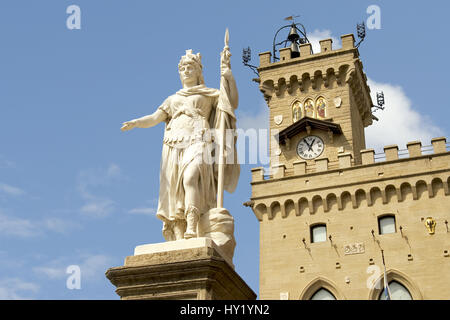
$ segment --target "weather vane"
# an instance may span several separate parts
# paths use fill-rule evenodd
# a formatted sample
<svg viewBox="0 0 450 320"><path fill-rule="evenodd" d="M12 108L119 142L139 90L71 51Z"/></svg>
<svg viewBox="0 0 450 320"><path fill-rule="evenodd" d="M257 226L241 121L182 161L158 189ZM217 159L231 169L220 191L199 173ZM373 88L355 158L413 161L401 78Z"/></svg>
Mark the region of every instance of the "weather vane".
<svg viewBox="0 0 450 320"><path fill-rule="evenodd" d="M294 15L292 16L291 16L284 18L284 20L289 21L293 20L297 17L300 17L300 15Z"/></svg>
<svg viewBox="0 0 450 320"><path fill-rule="evenodd" d="M357 24L357 35L360 40L356 45L356 48L359 48L360 45L364 40L366 36L366 30L365 23L363 22L359 24Z"/></svg>
<svg viewBox="0 0 450 320"><path fill-rule="evenodd" d="M259 79L259 74L256 66L249 64L249 62L251 59L251 48L249 47L243 49L242 60L243 60L243 64L251 69L258 77Z"/></svg>
<svg viewBox="0 0 450 320"><path fill-rule="evenodd" d="M377 92L376 95L377 101L377 105L375 105L373 106L374 110L371 112L376 112L378 110L383 110L385 109L384 104L385 106L385 100L384 93L382 90L381 92Z"/></svg>

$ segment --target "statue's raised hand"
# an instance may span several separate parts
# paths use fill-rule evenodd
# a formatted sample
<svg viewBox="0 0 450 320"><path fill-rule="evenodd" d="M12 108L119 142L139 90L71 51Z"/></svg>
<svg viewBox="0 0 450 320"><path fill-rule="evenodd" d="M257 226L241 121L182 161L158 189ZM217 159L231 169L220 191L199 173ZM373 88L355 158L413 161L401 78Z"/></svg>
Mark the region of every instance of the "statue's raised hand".
<svg viewBox="0 0 450 320"><path fill-rule="evenodd" d="M231 80L233 76L232 73L231 69L229 67L225 67L221 69L221 76L225 78L227 80Z"/></svg>
<svg viewBox="0 0 450 320"><path fill-rule="evenodd" d="M231 66L230 61L231 53L228 46L227 45L221 53L221 77L222 75L225 79L230 80L232 77Z"/></svg>
<svg viewBox="0 0 450 320"><path fill-rule="evenodd" d="M132 120L130 121L124 122L122 127L121 128L122 131L127 131L132 129L136 127L137 123L136 124L136 120Z"/></svg>

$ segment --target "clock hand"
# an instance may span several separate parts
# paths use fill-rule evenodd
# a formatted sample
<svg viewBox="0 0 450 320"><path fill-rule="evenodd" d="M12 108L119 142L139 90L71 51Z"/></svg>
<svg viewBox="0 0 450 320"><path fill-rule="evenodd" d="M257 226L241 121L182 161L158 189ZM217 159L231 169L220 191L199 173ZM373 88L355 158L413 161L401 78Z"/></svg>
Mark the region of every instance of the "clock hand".
<svg viewBox="0 0 450 320"><path fill-rule="evenodd" d="M309 147L307 148L311 148L311 147L310 143L309 145L306 139L304 140L305 144Z"/></svg>
<svg viewBox="0 0 450 320"><path fill-rule="evenodd" d="M309 147L308 151L313 151L312 148L313 145L315 141L315 139L310 143L312 144L307 146Z"/></svg>

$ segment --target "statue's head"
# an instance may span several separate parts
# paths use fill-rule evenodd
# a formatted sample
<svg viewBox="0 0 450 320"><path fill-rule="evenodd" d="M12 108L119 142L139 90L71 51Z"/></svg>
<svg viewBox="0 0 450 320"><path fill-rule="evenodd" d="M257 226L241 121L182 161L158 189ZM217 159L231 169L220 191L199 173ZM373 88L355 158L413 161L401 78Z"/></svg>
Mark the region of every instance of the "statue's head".
<svg viewBox="0 0 450 320"><path fill-rule="evenodd" d="M179 72L181 81L184 87L188 86L188 87L196 85L204 84L204 78L203 80L202 70L201 57L200 53L193 54L191 48L190 50L186 50L186 54L181 57L178 67Z"/></svg>

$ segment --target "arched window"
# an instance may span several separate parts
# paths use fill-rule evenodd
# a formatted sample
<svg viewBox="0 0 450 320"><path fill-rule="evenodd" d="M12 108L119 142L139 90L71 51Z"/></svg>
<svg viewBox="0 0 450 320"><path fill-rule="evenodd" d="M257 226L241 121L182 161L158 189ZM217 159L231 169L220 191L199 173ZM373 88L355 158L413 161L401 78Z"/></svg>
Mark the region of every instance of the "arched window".
<svg viewBox="0 0 450 320"><path fill-rule="evenodd" d="M327 104L325 98L321 97L317 99L316 104L316 114L318 119L321 119L326 118L327 106Z"/></svg>
<svg viewBox="0 0 450 320"><path fill-rule="evenodd" d="M300 102L298 101L297 101L293 104L292 108L292 112L293 122L296 122L302 118L302 111L301 107L302 107Z"/></svg>
<svg viewBox="0 0 450 320"><path fill-rule="evenodd" d="M313 295L310 300L336 300L335 296L329 291L323 288L318 289Z"/></svg>
<svg viewBox="0 0 450 320"><path fill-rule="evenodd" d="M391 281L388 286L389 286L390 296L391 300L413 300L411 295L407 288L403 286L403 285L396 281ZM380 292L379 300L387 300L386 294L385 293L383 289L381 293Z"/></svg>
<svg viewBox="0 0 450 320"><path fill-rule="evenodd" d="M304 115L308 117L314 118L315 116L314 107L314 103L312 99L309 99L305 101L304 106Z"/></svg>
<svg viewBox="0 0 450 320"><path fill-rule="evenodd" d="M393 215L385 215L383 216L378 218L379 231L379 235L396 233L396 225L395 216Z"/></svg>
<svg viewBox="0 0 450 320"><path fill-rule="evenodd" d="M324 224L318 224L320 225L315 225L311 227L311 243L327 242L327 234L326 225Z"/></svg>

